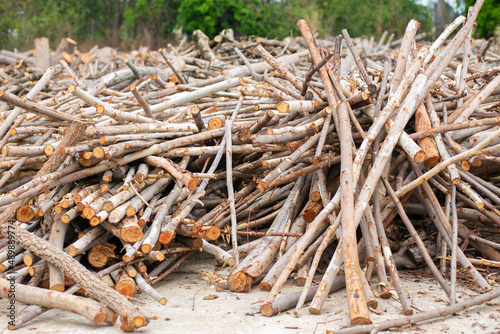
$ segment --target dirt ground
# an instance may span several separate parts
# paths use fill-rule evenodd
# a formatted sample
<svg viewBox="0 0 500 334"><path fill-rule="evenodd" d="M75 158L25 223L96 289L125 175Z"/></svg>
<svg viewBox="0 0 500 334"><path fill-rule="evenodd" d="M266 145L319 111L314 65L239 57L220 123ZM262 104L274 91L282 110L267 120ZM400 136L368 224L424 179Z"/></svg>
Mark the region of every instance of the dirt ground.
<svg viewBox="0 0 500 334"><path fill-rule="evenodd" d="M257 286L248 294L236 294L224 291L218 293L214 287L198 277L199 273L216 272L223 275L227 274L227 269L218 270L216 261L204 254L199 254L188 259L173 273L157 286L158 291L168 299L167 305L163 306L143 294L137 295L137 299L145 304L140 308L149 316L157 315L158 319L152 320L148 326L135 332L140 333L268 333L272 334L323 333L328 329L338 329L348 325L347 299L344 291L335 292L329 296L319 316L310 314L305 307L298 318L289 312L269 318L262 316L259 312L260 300L266 297L266 292L260 291ZM392 332L422 333L500 333L500 298L491 302L471 309L464 313L402 329ZM14 332L19 334L50 333L122 333L118 324L113 327L102 325L92 325L87 319L71 313L55 310L51 310ZM447 298L436 282L424 273L417 272L401 272L405 288L408 292L410 302L416 313L446 306ZM379 298L376 311L382 314L371 313L372 322L376 322L401 316L401 307L397 300ZM6 312L7 300L0 300L0 333L8 333ZM459 286L459 300L463 300L478 293L463 280ZM282 290L282 294L298 291L300 287L290 281ZM217 295L217 299L203 299L208 295ZM17 303L18 313L26 306Z"/></svg>

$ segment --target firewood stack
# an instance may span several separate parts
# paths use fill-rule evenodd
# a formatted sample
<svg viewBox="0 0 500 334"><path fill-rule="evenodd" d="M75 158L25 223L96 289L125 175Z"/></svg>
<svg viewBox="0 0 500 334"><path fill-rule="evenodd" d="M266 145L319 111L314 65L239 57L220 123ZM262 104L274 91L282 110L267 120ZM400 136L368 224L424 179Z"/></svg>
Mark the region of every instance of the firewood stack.
<svg viewBox="0 0 500 334"><path fill-rule="evenodd" d="M495 172L499 171L500 104L499 48L495 42L471 40L471 29L483 1L478 1L466 17L458 17L432 45L422 40L417 21L412 20L400 40L350 39L347 29L334 39L316 40L305 20L297 21L302 37L282 41L259 38L236 40L228 29L211 41L200 30L192 34L196 44L185 41L158 51L140 50L125 54L106 47L81 54L74 44L62 46L58 62L50 52L44 53L53 66L40 71L41 54L0 51L1 150L0 199L1 212L0 267L2 275L0 297L7 298L10 282L15 281L15 300L44 307L20 316L8 326L15 329L49 308L60 308L81 314L93 322L114 324L120 316L122 330L129 331L146 325L149 319L129 301L139 289L163 305L168 301L153 287L192 254L201 251L213 254L219 264L231 266L226 287L235 292L247 292L256 287L270 292L260 308L267 317L292 308L297 316L307 301L312 314L320 314L327 294L346 287L351 325L362 325L334 332L371 332L370 309L377 308L377 298L398 297L403 313L409 317L377 325L379 329L424 320L490 300L500 295L485 278L484 268L499 268L500 187ZM414 315L397 269L427 266L451 302L441 313ZM485 294L457 304L456 277L471 279ZM296 270L295 281L304 288L295 294L277 298L278 292Z"/></svg>

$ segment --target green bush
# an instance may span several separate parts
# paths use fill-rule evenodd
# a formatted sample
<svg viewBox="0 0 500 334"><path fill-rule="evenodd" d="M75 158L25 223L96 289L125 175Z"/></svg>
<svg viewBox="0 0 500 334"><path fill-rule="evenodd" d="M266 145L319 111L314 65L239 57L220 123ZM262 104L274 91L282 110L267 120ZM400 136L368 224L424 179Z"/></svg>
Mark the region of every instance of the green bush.
<svg viewBox="0 0 500 334"><path fill-rule="evenodd" d="M500 0L485 0L485 1L479 14L476 21L477 25L475 29L477 36L475 37L484 38L494 37L496 28L500 25ZM475 2L474 0L465 1L466 6L465 10L464 15L467 16L468 7L473 6Z"/></svg>
<svg viewBox="0 0 500 334"><path fill-rule="evenodd" d="M283 37L289 34L291 28L294 28L294 21L292 13L288 10L286 1L280 2L270 2L262 3L258 0L177 0L179 5L177 19L177 24L182 27L183 31L190 34L197 29L201 30L210 37L214 36L224 29L231 28L239 34L244 35L255 35L267 37Z"/></svg>
<svg viewBox="0 0 500 334"><path fill-rule="evenodd" d="M421 24L420 31L429 31L431 22L429 8L416 3L416 0L386 0L378 1L360 0L356 1L348 0L89 0L85 1L69 0L13 0L0 2L0 48L11 48L27 49L33 47L33 39L37 37L48 37L53 49L62 37L70 37L79 42L107 44L111 44L114 15L118 15L119 33L122 43L121 47L132 48L145 45L155 48L159 41L163 41L180 30L190 35L194 30L199 29L212 37L224 29L231 28L239 35L252 35L271 38L282 38L291 34L297 37L298 33L295 24L301 17L308 21L312 29L317 29L319 36L339 34L343 28L347 28L351 36L380 36L384 30L395 33L397 38L402 35L409 20L415 17ZM478 20L478 33L484 35L493 30L500 14L499 0L487 0ZM119 10L115 11L115 4L119 5Z"/></svg>

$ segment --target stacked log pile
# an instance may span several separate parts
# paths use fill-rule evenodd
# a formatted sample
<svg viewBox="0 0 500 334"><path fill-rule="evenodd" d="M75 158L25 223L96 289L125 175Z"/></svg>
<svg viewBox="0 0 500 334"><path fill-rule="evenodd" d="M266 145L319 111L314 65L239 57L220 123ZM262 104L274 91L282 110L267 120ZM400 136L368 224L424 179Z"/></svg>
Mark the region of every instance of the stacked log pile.
<svg viewBox="0 0 500 334"><path fill-rule="evenodd" d="M156 51L140 50L126 55L107 48L80 53L68 39L56 55L37 50L37 55L1 51L0 123L1 153L0 165L1 247L0 251L2 299L15 287L15 300L43 307L18 317L9 327L14 329L51 307L77 312L96 323L114 324L120 315L122 329L128 331L147 325L148 318L129 301L139 289L163 305L168 301L152 287L181 265L193 253L203 251L214 255L219 264L232 267L225 287L235 292L248 292L256 285L269 293L260 310L267 317L292 308L297 316L309 300L309 313L320 314L327 294L346 287L351 325L362 325L334 332L370 332L439 316L498 297L499 293L485 277L483 268L499 267L500 188L498 184L500 121L499 106L500 86L498 46L491 41L472 41L471 30L483 1L477 1L467 17L458 17L432 45L421 41L416 20L410 21L403 37L396 41L351 39L347 31L332 39L316 40L305 20L297 21L302 37L282 41L257 38L236 41L231 30L224 31L212 41L201 31L193 33L194 44L183 40L178 46ZM450 300L441 313L414 315L397 268L414 268L426 265ZM397 297L406 318L377 325L371 324L370 311L377 307L377 298ZM456 276L469 278L486 293L465 302L457 303ZM304 288L295 294L277 298L278 292L296 270L295 281ZM39 58L55 65L43 71L35 66L45 62Z"/></svg>

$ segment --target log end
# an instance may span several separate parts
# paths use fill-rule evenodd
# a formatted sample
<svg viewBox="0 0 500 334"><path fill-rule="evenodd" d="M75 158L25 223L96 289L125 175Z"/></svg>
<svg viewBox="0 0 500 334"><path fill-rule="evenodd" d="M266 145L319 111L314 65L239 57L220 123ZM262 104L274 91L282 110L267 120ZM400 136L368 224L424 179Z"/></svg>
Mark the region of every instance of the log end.
<svg viewBox="0 0 500 334"><path fill-rule="evenodd" d="M73 257L77 255L78 251L78 247L77 249L74 245L70 245L69 248L68 254Z"/></svg>
<svg viewBox="0 0 500 334"><path fill-rule="evenodd" d="M150 259L160 262L164 261L165 260L165 256L162 252L158 251L155 251L155 252L150 253Z"/></svg>
<svg viewBox="0 0 500 334"><path fill-rule="evenodd" d="M302 19L299 19L296 24L296 26L300 29L298 30L303 29L309 29L309 26L306 20Z"/></svg>
<svg viewBox="0 0 500 334"><path fill-rule="evenodd" d="M471 158L472 166L477 167L481 166L482 162L481 158L476 156Z"/></svg>
<svg viewBox="0 0 500 334"><path fill-rule="evenodd" d="M232 266L236 264L236 259L233 257L229 257L227 260L227 264L230 266Z"/></svg>
<svg viewBox="0 0 500 334"><path fill-rule="evenodd" d="M224 126L224 121L221 119L217 117L213 117L215 118L211 118L208 122L208 127L207 125L208 130L213 130L221 128Z"/></svg>
<svg viewBox="0 0 500 334"><path fill-rule="evenodd" d="M16 210L16 219L21 222L23 223L27 223L31 221L35 216L35 211L31 206L25 205L20 207L20 208Z"/></svg>
<svg viewBox="0 0 500 334"><path fill-rule="evenodd" d="M264 281L259 284L259 288L264 291L270 291L272 287L272 285L267 282L264 282Z"/></svg>
<svg viewBox="0 0 500 334"><path fill-rule="evenodd" d="M135 216L137 214L137 210L132 206L129 205L126 209L125 212L126 216L129 217ZM111 213L110 216L111 218Z"/></svg>
<svg viewBox="0 0 500 334"><path fill-rule="evenodd" d="M249 128L242 128L238 133L238 139L243 142L249 140L252 134Z"/></svg>
<svg viewBox="0 0 500 334"><path fill-rule="evenodd" d="M278 102L277 105L277 110L281 113L285 113L289 112L290 108L289 104L286 102Z"/></svg>
<svg viewBox="0 0 500 334"><path fill-rule="evenodd" d="M376 309L378 305L378 301L375 298L371 297L367 302L367 306L375 309L375 307Z"/></svg>
<svg viewBox="0 0 500 334"><path fill-rule="evenodd" d="M48 144L44 146L44 154L48 157L50 157L55 151L55 149L53 145L49 144Z"/></svg>
<svg viewBox="0 0 500 334"><path fill-rule="evenodd" d="M68 224L71 220L71 217L67 214L63 214L60 218L61 222L66 223L64 224Z"/></svg>
<svg viewBox="0 0 500 334"><path fill-rule="evenodd" d="M100 146L96 147L92 150L92 153L95 158L103 158L105 157L105 153L104 149Z"/></svg>
<svg viewBox="0 0 500 334"><path fill-rule="evenodd" d="M123 255L122 258L123 261L125 262L129 262L133 260L134 258L134 256Z"/></svg>
<svg viewBox="0 0 500 334"><path fill-rule="evenodd" d="M131 243L134 243L142 239L143 235L141 228L137 225L138 226L130 226L126 228L121 229L120 236L123 241Z"/></svg>
<svg viewBox="0 0 500 334"><path fill-rule="evenodd" d="M320 315L321 310L317 308L313 307L311 307L310 306L309 311L311 314Z"/></svg>
<svg viewBox="0 0 500 334"><path fill-rule="evenodd" d="M108 313L110 314L106 320L104 321L107 323L108 323L113 326L115 325L117 320L118 320L118 314L110 310Z"/></svg>
<svg viewBox="0 0 500 334"><path fill-rule="evenodd" d="M63 292L65 291L65 287L64 285L59 283L60 284L55 284L50 287L50 290L54 291Z"/></svg>
<svg viewBox="0 0 500 334"><path fill-rule="evenodd" d="M241 272L237 272L234 274L230 275L228 279L228 283L230 290L230 291L238 293L244 292L248 292L251 290L251 286L253 282L253 278L240 271Z"/></svg>
<svg viewBox="0 0 500 334"><path fill-rule="evenodd" d="M321 196L319 191L314 191L310 193L310 200L314 202L318 202L321 201Z"/></svg>
<svg viewBox="0 0 500 334"><path fill-rule="evenodd" d="M127 274L128 276L133 278L134 277L137 275L137 272L135 268L131 267L130 266L127 270Z"/></svg>
<svg viewBox="0 0 500 334"><path fill-rule="evenodd" d="M99 269L104 267L107 263L109 258L106 254L99 252L99 250L92 248L87 255L88 261L92 267Z"/></svg>
<svg viewBox="0 0 500 334"><path fill-rule="evenodd" d="M29 266L33 265L33 255L31 254L25 254L23 257L23 262L26 266L30 267Z"/></svg>
<svg viewBox="0 0 500 334"><path fill-rule="evenodd" d="M368 318L363 316L353 317L355 318L351 319L351 322L350 322L352 326L359 325L367 325L372 324L371 320Z"/></svg>
<svg viewBox="0 0 500 334"><path fill-rule="evenodd" d="M420 150L420 151L416 153L414 157L414 161L417 163L421 163L425 161L426 155L424 151L422 150Z"/></svg>
<svg viewBox="0 0 500 334"><path fill-rule="evenodd" d="M143 244L141 247L141 251L146 254L149 254L150 253L152 248L151 245L147 244Z"/></svg>
<svg viewBox="0 0 500 334"><path fill-rule="evenodd" d="M96 226L100 224L101 220L99 217L95 216L91 218L89 222L90 226Z"/></svg>
<svg viewBox="0 0 500 334"><path fill-rule="evenodd" d="M118 224L121 220L123 217L119 210L113 209L115 210L111 211L108 217L108 221L113 224Z"/></svg>
<svg viewBox="0 0 500 334"><path fill-rule="evenodd" d="M82 212L82 217L89 220L96 215L96 213L94 209L90 207L85 207Z"/></svg>
<svg viewBox="0 0 500 334"><path fill-rule="evenodd" d="M188 186L187 186L190 191L194 190L196 187L200 182L199 178L193 177L191 178L190 179L188 183Z"/></svg>
<svg viewBox="0 0 500 334"><path fill-rule="evenodd" d="M121 294L127 297L135 297L136 287L135 283L133 279L127 276L127 277L120 279L115 285L115 290Z"/></svg>
<svg viewBox="0 0 500 334"><path fill-rule="evenodd" d="M426 158L424 161L424 166L426 169L430 169L437 165L438 164L440 160L439 156L433 156Z"/></svg>
<svg viewBox="0 0 500 334"><path fill-rule="evenodd" d="M265 180L258 180L257 183L258 183L257 188L261 193L265 192L267 189L269 185L269 182Z"/></svg>
<svg viewBox="0 0 500 334"><path fill-rule="evenodd" d="M183 238L182 242L189 246L189 247L196 248L201 248L203 244L203 240L198 238L188 238L186 237L185 239ZM180 239L179 241L181 241Z"/></svg>
<svg viewBox="0 0 500 334"><path fill-rule="evenodd" d="M210 241L214 241L218 239L219 238L221 233L219 228L215 226L212 226L208 228L205 233L205 239Z"/></svg>
<svg viewBox="0 0 500 334"><path fill-rule="evenodd" d="M412 309L408 309L403 311L404 315L412 315L413 314L413 310Z"/></svg>
<svg viewBox="0 0 500 334"><path fill-rule="evenodd" d="M95 315L95 316L93 320L94 324L99 324L103 323L106 318L106 315L101 311Z"/></svg>
<svg viewBox="0 0 500 334"><path fill-rule="evenodd" d="M307 223L311 223L313 221L317 214L315 211L308 211L303 214L304 221L305 220Z"/></svg>
<svg viewBox="0 0 500 334"><path fill-rule="evenodd" d="M469 171L471 167L471 164L466 160L462 160L460 163L460 167L465 171Z"/></svg>
<svg viewBox="0 0 500 334"><path fill-rule="evenodd" d="M135 327L135 328L139 328L145 326L146 324L146 320L144 316L140 315L135 315L137 316L132 317L132 322Z"/></svg>
<svg viewBox="0 0 500 334"><path fill-rule="evenodd" d="M114 208L114 204L112 202L108 201L107 201L103 204L103 208L102 209L107 212L111 212Z"/></svg>
<svg viewBox="0 0 500 334"><path fill-rule="evenodd" d="M260 309L260 313L265 316L267 317L271 317L271 316L275 315L275 313L274 311L271 303L266 303L262 305L261 305Z"/></svg>
<svg viewBox="0 0 500 334"><path fill-rule="evenodd" d="M160 233L159 238L158 236L158 241L162 244L166 244L170 243L173 238L173 234L171 231L168 231Z"/></svg>
<svg viewBox="0 0 500 334"><path fill-rule="evenodd" d="M135 328L132 324L127 317L123 317L121 322L120 329L125 332L132 332L136 329Z"/></svg>
<svg viewBox="0 0 500 334"><path fill-rule="evenodd" d="M300 286L304 286L306 281L306 278L302 277L297 277L296 280L297 285Z"/></svg>

